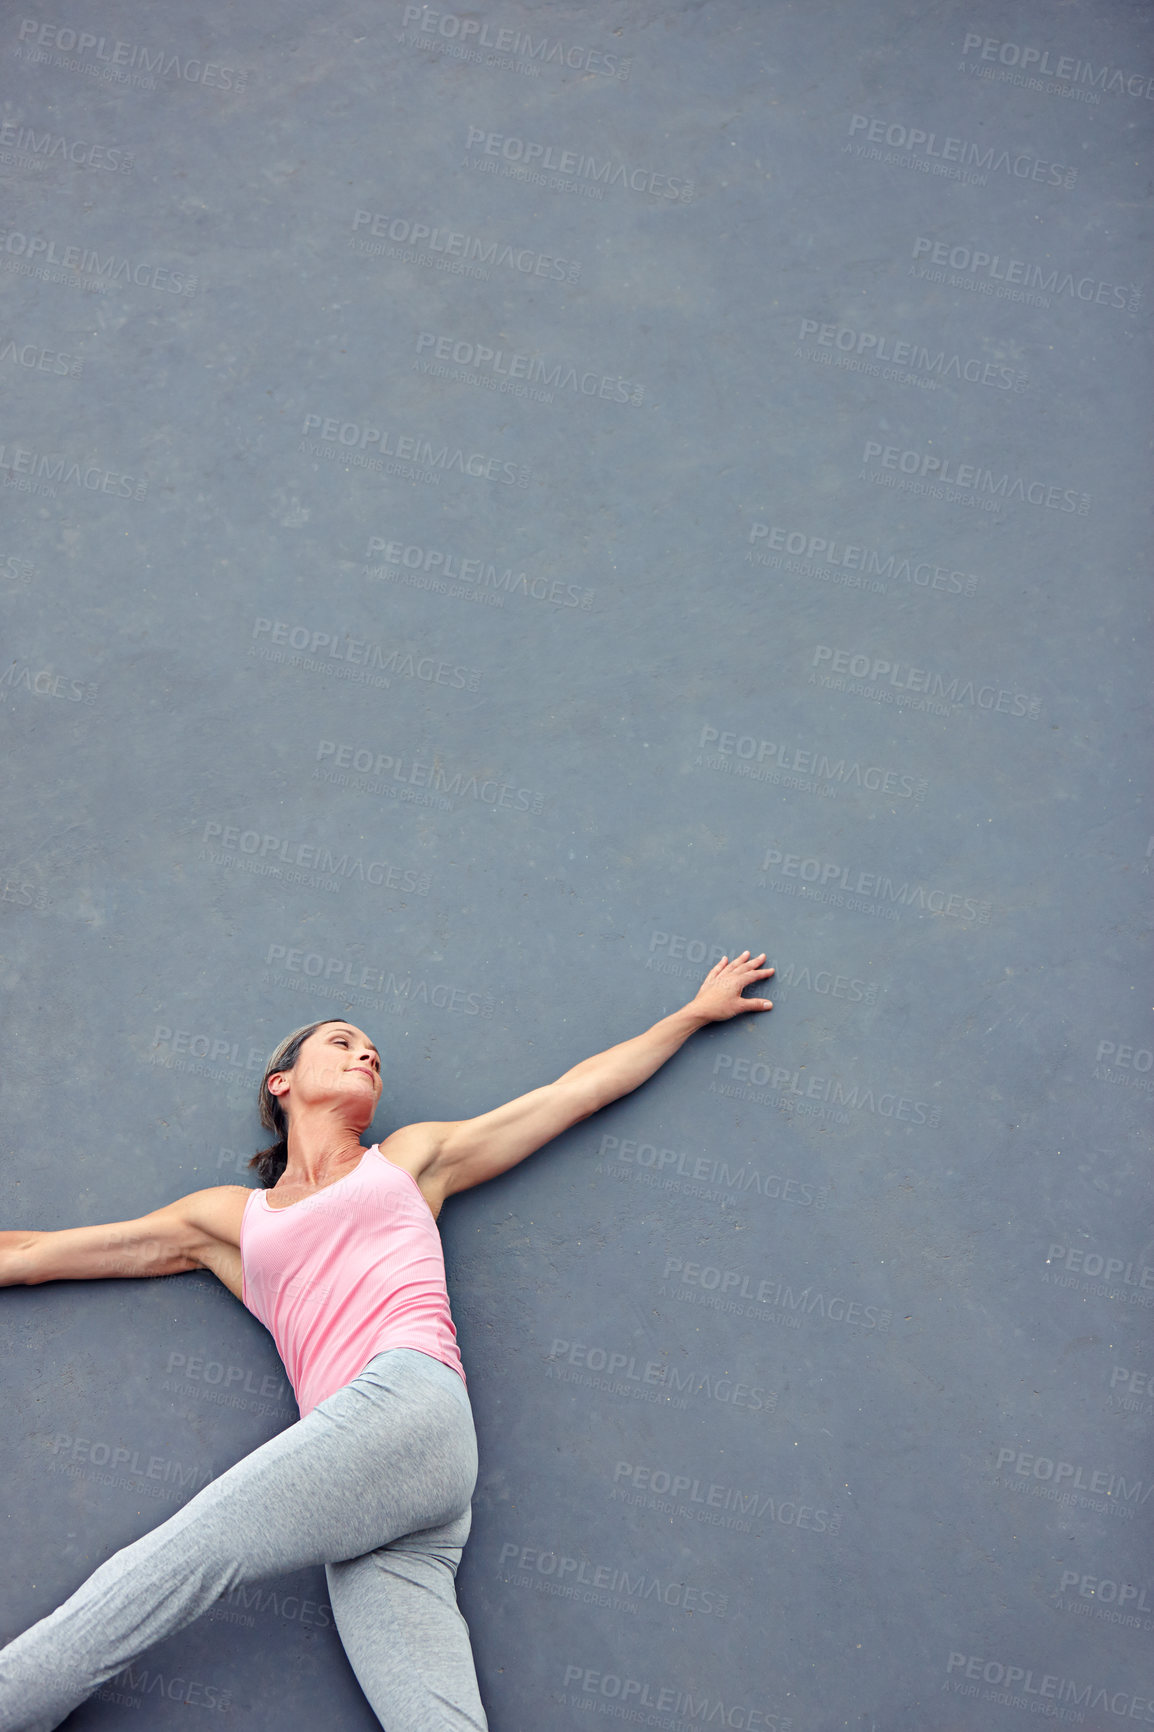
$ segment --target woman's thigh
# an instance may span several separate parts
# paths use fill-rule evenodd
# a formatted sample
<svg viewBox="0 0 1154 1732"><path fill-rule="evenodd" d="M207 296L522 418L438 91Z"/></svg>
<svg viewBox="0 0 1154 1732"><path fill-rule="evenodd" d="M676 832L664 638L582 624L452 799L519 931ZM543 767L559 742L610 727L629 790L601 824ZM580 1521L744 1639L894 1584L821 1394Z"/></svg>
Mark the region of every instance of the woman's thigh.
<svg viewBox="0 0 1154 1732"><path fill-rule="evenodd" d="M457 1374L417 1351L393 1350L376 1358L358 1377L323 1402L305 1418L259 1448L205 1488L172 1521L173 1527L211 1525L219 1537L229 1537L245 1580L360 1556L414 1530L440 1526L468 1510L476 1476L476 1442L467 1400Z"/></svg>

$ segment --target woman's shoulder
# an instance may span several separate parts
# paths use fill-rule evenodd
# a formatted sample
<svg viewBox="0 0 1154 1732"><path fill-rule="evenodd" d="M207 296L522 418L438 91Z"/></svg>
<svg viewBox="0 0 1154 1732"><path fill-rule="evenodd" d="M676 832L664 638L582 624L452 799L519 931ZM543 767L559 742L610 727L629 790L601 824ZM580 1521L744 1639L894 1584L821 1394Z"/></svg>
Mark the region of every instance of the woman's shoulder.
<svg viewBox="0 0 1154 1732"><path fill-rule="evenodd" d="M439 1146L444 1126L434 1122L412 1124L399 1128L374 1146L379 1154L387 1161L406 1172L418 1182L434 1160Z"/></svg>
<svg viewBox="0 0 1154 1732"><path fill-rule="evenodd" d="M212 1237L226 1244L238 1245L242 1218L249 1198L257 1193L251 1188L243 1185L225 1185L204 1189L182 1198L177 1206L190 1224Z"/></svg>

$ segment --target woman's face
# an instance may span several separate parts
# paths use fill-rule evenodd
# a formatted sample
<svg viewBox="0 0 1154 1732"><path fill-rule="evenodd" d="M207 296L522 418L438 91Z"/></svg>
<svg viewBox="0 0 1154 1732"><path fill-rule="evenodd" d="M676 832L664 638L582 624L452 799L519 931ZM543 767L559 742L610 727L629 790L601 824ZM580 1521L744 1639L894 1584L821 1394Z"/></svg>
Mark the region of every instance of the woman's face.
<svg viewBox="0 0 1154 1732"><path fill-rule="evenodd" d="M353 1109L350 1116L360 1129L370 1123L382 1090L379 1053L367 1036L354 1025L343 1022L324 1023L303 1042L293 1069L270 1075L267 1087L286 1110L312 1105L331 1105Z"/></svg>

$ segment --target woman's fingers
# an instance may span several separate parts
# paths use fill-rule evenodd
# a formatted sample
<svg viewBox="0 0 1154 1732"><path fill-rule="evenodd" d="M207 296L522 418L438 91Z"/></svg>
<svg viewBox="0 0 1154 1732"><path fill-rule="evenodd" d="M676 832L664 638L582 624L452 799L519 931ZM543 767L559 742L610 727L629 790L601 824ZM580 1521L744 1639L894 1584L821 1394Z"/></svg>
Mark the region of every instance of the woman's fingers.
<svg viewBox="0 0 1154 1732"><path fill-rule="evenodd" d="M732 958L725 954L709 971L702 985L721 982L723 978L740 991L756 980L768 979L776 973L774 967L765 967L766 952L755 957L746 949L739 955ZM770 1008L768 1001L751 1001L744 1001L751 1007Z"/></svg>

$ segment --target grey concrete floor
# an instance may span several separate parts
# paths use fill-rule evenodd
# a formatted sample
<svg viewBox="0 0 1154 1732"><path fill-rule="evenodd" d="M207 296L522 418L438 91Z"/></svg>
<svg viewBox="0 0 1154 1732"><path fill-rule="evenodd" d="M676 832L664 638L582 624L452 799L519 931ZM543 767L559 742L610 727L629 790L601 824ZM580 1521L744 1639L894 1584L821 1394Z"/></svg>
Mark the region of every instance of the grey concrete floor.
<svg viewBox="0 0 1154 1732"><path fill-rule="evenodd" d="M1154 1045L1141 918L1154 850L1147 792L1151 9L1113 3L517 4L456 12L402 4L32 7L0 26L3 711L8 748L0 949L7 997L3 1225L45 1228L133 1217L196 1188L248 1178L259 1066L288 1028L326 1014L355 1018L382 1046L387 1090L375 1128L481 1112L677 1008L721 951L769 951L776 1009L702 1033L645 1088L444 1212L442 1234L483 1457L461 1585L493 1732L577 1732L603 1723L799 1732L986 1732L1043 1715L1094 1728L1154 1721L1151 1089ZM94 1566L296 1415L271 1338L208 1274L5 1291L3 1636L52 1609ZM319 1570L222 1604L69 1719L76 1732L231 1722L256 1731L375 1725L337 1642Z"/></svg>

